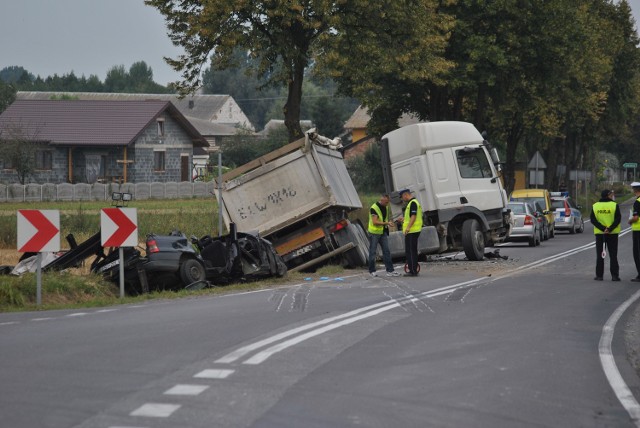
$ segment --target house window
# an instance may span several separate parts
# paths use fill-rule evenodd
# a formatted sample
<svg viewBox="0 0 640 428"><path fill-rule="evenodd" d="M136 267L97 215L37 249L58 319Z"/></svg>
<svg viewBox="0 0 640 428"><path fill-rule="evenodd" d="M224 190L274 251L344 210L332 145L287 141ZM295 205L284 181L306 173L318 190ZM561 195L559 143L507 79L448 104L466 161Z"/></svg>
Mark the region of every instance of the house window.
<svg viewBox="0 0 640 428"><path fill-rule="evenodd" d="M160 137L164 137L165 135L165 123L164 119L159 119L157 120L157 124L158 136Z"/></svg>
<svg viewBox="0 0 640 428"><path fill-rule="evenodd" d="M165 171L165 152L163 151L155 151L154 154L154 171L158 172L161 171Z"/></svg>
<svg viewBox="0 0 640 428"><path fill-rule="evenodd" d="M13 165L13 163L11 159L7 158L7 159L2 160L2 168L5 169L15 169Z"/></svg>
<svg viewBox="0 0 640 428"><path fill-rule="evenodd" d="M35 152L35 168L38 170L52 170L52 151L40 150Z"/></svg>

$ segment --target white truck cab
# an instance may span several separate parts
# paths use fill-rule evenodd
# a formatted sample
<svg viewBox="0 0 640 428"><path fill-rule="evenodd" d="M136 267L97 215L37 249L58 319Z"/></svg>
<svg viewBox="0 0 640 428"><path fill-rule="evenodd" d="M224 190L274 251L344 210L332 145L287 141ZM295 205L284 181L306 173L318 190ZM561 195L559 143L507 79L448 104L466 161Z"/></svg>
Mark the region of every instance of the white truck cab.
<svg viewBox="0 0 640 428"><path fill-rule="evenodd" d="M422 247L422 253L442 252L449 250L463 249L470 260L482 260L485 246L502 241L508 235L510 215L507 208L508 200L498 172L499 160L495 151L472 124L464 122L444 121L413 124L393 131L385 135L382 140L383 169L387 191L392 197L393 215L398 216L402 210L396 191L408 187L422 205L425 237L437 237L438 242L427 242Z"/></svg>

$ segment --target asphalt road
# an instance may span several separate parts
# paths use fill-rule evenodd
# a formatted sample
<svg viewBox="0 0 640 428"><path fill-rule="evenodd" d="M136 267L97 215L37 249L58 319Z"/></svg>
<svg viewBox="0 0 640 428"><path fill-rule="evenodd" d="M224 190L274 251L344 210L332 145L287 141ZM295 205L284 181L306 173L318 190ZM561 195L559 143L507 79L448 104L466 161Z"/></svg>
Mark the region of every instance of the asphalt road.
<svg viewBox="0 0 640 428"><path fill-rule="evenodd" d="M561 234L535 248L513 243L499 248L507 260L491 259L481 262L460 261L460 255L424 263L419 278L367 278L364 271L259 292L146 303L97 309L0 314L0 427L394 427L613 427L636 426L632 396L624 406L619 398L621 383L638 396L640 381L634 368L637 346L637 304L620 309L640 288L627 280L635 276L629 234L620 237L621 282L593 281L595 257L592 229L588 223L584 234ZM611 360L620 379L611 378ZM610 347L605 346L608 331L613 334ZM610 324L617 310L620 319Z"/></svg>

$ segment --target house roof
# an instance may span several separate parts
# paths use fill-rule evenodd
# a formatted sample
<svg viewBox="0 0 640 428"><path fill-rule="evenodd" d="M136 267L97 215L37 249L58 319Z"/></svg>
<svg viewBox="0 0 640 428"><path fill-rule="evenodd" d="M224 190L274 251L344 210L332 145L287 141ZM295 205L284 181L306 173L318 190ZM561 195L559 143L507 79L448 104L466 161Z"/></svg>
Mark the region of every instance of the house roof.
<svg viewBox="0 0 640 428"><path fill-rule="evenodd" d="M125 146L133 143L140 134L163 113L170 115L178 122L193 141L194 146L207 147L208 143L204 138L171 102L159 100L138 101L42 100L15 100L0 116L0 129L10 126L19 126L24 134L34 140L47 141L52 145L73 146Z"/></svg>
<svg viewBox="0 0 640 428"><path fill-rule="evenodd" d="M359 106L349 119L347 121L343 127L348 130L358 129L362 129L366 128L370 118L368 111L365 107ZM399 127L420 122L420 120L415 116L411 114L404 113L398 120Z"/></svg>
<svg viewBox="0 0 640 428"><path fill-rule="evenodd" d="M49 100L65 96L80 100L109 101L135 101L154 100L169 101L189 120L194 124L202 135L231 135L235 134L235 123L222 123L217 116L227 101L233 98L229 95L192 95L181 98L176 94L155 94L119 93L72 92L17 91L16 100ZM224 127L209 126L212 122ZM229 134L229 127L234 127L234 131Z"/></svg>

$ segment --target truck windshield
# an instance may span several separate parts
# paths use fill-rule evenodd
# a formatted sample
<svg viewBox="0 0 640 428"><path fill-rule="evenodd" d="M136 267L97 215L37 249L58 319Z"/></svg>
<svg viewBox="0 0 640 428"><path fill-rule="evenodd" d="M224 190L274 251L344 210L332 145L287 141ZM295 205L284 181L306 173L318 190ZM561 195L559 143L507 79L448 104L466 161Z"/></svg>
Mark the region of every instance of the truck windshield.
<svg viewBox="0 0 640 428"><path fill-rule="evenodd" d="M460 173L462 178L491 178L493 175L490 164L485 152L482 148L467 148L456 151L456 155Z"/></svg>

